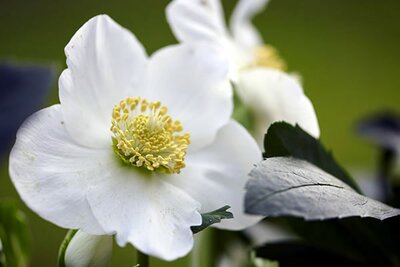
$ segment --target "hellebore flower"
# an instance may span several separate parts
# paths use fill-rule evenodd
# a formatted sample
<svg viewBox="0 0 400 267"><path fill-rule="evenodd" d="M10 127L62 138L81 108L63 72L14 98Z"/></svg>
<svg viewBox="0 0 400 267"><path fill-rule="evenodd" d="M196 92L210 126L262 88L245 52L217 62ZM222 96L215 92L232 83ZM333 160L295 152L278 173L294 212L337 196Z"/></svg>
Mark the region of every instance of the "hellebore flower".
<svg viewBox="0 0 400 267"><path fill-rule="evenodd" d="M201 212L211 211L229 204L235 217L214 226L237 231L257 222L261 217L245 215L243 209L244 186L253 163L261 160L261 153L255 142L242 126L230 119L232 108L232 90L227 76L228 66L224 58L207 45L190 46L183 44L163 48L148 58L142 46L132 34L104 14L91 19L78 30L66 47L67 67L60 76L59 85L60 104L42 110L31 116L19 129L16 143L10 155L10 176L21 197L29 207L45 219L65 228L79 229L88 234L98 235L115 234L116 242L121 246L130 243L144 253L167 260L173 260L188 253L193 245L193 235L189 227L202 224Z"/></svg>
<svg viewBox="0 0 400 267"><path fill-rule="evenodd" d="M39 109L45 98L48 92L53 78L54 72L52 68L47 66L27 65L19 65L8 63L0 63L0 120L2 124L0 128L0 155L8 149L10 149L17 130L23 121L30 115Z"/></svg>
<svg viewBox="0 0 400 267"><path fill-rule="evenodd" d="M104 267L109 266L110 261L112 252L112 237L107 235L100 236L87 234L81 231L77 231L76 233L70 233L74 235L68 241L67 248L65 249L63 257L63 266L70 267Z"/></svg>
<svg viewBox="0 0 400 267"><path fill-rule="evenodd" d="M313 105L305 95L298 81L290 75L285 73L286 65L272 46L264 44L261 36L251 22L252 18L266 6L268 0L240 0L233 12L230 22L230 32L225 24L223 11L220 0L174 0L168 5L166 13L169 23L177 39L182 42L195 44L201 42L211 43L219 47L229 58L230 68L230 77L235 84L238 95L243 103L254 113L256 125L254 131L254 135L258 142L261 143L267 128L274 122L283 120L293 124L297 123L304 129L314 136L319 137L320 132Z"/></svg>

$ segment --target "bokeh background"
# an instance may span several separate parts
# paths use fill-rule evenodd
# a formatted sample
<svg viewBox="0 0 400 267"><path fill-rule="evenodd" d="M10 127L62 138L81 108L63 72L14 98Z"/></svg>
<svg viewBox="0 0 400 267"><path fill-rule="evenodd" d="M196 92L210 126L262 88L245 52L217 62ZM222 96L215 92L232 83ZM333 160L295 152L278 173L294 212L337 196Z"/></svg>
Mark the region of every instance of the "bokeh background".
<svg viewBox="0 0 400 267"><path fill-rule="evenodd" d="M354 130L354 124L358 119L376 111L387 110L400 111L400 21L399 16L400 0L341 0L272 0L266 11L256 17L254 21L263 35L266 42L278 48L282 57L288 62L290 71L296 71L302 75L305 92L312 100L318 116L324 144L333 151L337 159L350 170L365 169L374 170L376 153L373 147L357 137ZM170 1L160 0L141 0L119 1L95 0L34 0L0 0L0 61L47 64L54 66L56 73L51 92L43 107L58 102L57 89L57 79L65 64L64 47L77 29L92 16L104 13L108 14L120 24L134 32L150 54L162 47L176 42L165 20L164 8ZM28 210L19 199L9 179L7 171L7 155L1 155L0 160L0 199L13 198L18 200L22 209L27 212L32 234L33 249L32 266L55 266L58 247L66 231L46 222ZM123 249L115 247L111 266L133 266L134 256L130 247ZM186 266L189 259L183 259L178 263L167 264L157 261L156 266ZM223 0L226 13L230 14L236 2L232 0Z"/></svg>

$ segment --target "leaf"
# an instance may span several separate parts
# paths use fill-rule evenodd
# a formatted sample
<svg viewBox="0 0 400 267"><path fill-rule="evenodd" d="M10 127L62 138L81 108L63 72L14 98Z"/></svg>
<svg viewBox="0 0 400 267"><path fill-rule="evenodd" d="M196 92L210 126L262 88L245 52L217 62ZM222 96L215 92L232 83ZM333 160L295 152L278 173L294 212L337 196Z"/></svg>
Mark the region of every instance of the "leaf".
<svg viewBox="0 0 400 267"><path fill-rule="evenodd" d="M65 262L65 254L67 249L70 242L74 236L78 231L73 229L71 230L69 230L66 235L60 246L58 254L58 267L66 267Z"/></svg>
<svg viewBox="0 0 400 267"><path fill-rule="evenodd" d="M0 263L10 267L23 267L28 266L28 262L30 253L30 237L25 215L18 209L14 203L1 201L0 204L0 240L1 242Z"/></svg>
<svg viewBox="0 0 400 267"><path fill-rule="evenodd" d="M293 158L278 157L268 159L262 162L250 172L251 178L246 186L247 190L245 198L245 209L247 213L274 217L281 216L292 216L299 217L309 220L322 220L332 218L340 218L356 216L365 217L370 217L382 220L395 216L400 215L400 210L396 209L374 200L359 194L349 186L340 180L306 161Z"/></svg>
<svg viewBox="0 0 400 267"><path fill-rule="evenodd" d="M398 226L400 222L400 216L395 216L382 221L371 218L350 217L341 219L332 219L321 221L305 221L301 218L289 217L283 217L272 219L276 223L287 226L292 231L299 236L308 244L323 250L359 263L363 266L399 266L395 264L399 262L398 245L400 241L400 230Z"/></svg>
<svg viewBox="0 0 400 267"><path fill-rule="evenodd" d="M212 225L213 224L221 222L222 219L231 219L233 218L233 214L227 210L231 207L227 205L211 212L201 214L202 218L202 224L198 226L192 226L191 229L194 234L198 233L199 232Z"/></svg>
<svg viewBox="0 0 400 267"><path fill-rule="evenodd" d="M266 158L275 157L290 156L296 158L305 160L313 164L328 173L336 177L352 187L355 190L360 193L361 192L354 180L336 161L333 157L331 153L328 152L320 142L320 141L311 136L297 125L295 127L285 122L278 122L271 125L268 130L264 140L264 150L265 148L264 157Z"/></svg>
<svg viewBox="0 0 400 267"><path fill-rule="evenodd" d="M332 219L321 221L305 221L301 218L291 217L281 217L273 219L279 224L283 225L292 230L303 239L314 245L359 261L363 261L366 264L376 263L376 265L391 266L393 261L399 261L397 245L400 241L400 237L398 227L399 217L394 217L387 219L382 222L372 218L351 217L343 219ZM292 156L296 158L307 160L327 172L349 185L358 192L360 191L354 181L317 140L310 136L299 127L294 127L283 122L273 124L269 129L265 137L264 143L266 151L264 157Z"/></svg>
<svg viewBox="0 0 400 267"><path fill-rule="evenodd" d="M266 258L270 260L274 260L279 262L281 266L292 267L316 267L323 266L327 267L348 266L362 266L360 263L328 251L322 249L306 243L302 241L281 241L283 242L269 243L255 249L257 258Z"/></svg>

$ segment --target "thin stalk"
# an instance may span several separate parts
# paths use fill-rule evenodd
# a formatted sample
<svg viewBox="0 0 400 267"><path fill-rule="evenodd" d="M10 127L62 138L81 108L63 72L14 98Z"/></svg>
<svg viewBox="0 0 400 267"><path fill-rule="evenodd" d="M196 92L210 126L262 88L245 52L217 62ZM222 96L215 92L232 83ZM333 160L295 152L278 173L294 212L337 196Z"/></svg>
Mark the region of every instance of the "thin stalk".
<svg viewBox="0 0 400 267"><path fill-rule="evenodd" d="M149 256L143 253L138 250L137 251L137 261L138 267L148 267L150 266L149 261Z"/></svg>
<svg viewBox="0 0 400 267"><path fill-rule="evenodd" d="M194 246L190 255L190 262L191 267L200 267L201 253L203 243L203 238L202 234L204 233L199 232L201 233L197 233L194 237Z"/></svg>
<svg viewBox="0 0 400 267"><path fill-rule="evenodd" d="M379 182L381 186L383 192L384 202L386 203L390 203L392 199L392 189L389 182L390 175L394 164L395 154L395 152L391 150L387 149L383 149L381 153L381 158L380 158L378 174Z"/></svg>

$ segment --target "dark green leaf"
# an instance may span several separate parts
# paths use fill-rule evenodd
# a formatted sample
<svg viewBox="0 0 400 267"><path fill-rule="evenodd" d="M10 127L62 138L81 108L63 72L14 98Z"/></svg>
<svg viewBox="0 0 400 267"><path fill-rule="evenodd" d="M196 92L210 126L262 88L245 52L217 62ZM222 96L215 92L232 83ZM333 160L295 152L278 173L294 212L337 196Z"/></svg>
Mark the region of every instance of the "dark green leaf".
<svg viewBox="0 0 400 267"><path fill-rule="evenodd" d="M381 221L371 218L352 217L341 219L332 219L321 221L305 221L301 218L289 217L284 217L273 219L274 222L286 227L302 238L306 243L323 250L362 264L362 266L399 266L400 261L398 251L398 245L400 241L400 230L398 226L400 222L400 215Z"/></svg>
<svg viewBox="0 0 400 267"><path fill-rule="evenodd" d="M227 210L231 207L227 205L223 207L218 209L211 212L201 214L202 218L202 224L198 226L192 226L191 229L194 234L199 232L212 225L213 224L221 222L222 219L229 219L233 218L233 214Z"/></svg>
<svg viewBox="0 0 400 267"><path fill-rule="evenodd" d="M397 246L400 242L400 230L398 226L400 216L388 218L399 213L398 209L394 209L381 203L360 195L341 181L304 161L291 158L270 158L259 165L252 173L252 177L247 186L252 188L251 192L247 192L246 199L246 208L253 209L253 213L266 215L279 216L279 219L272 219L278 224L290 229L303 239L315 246L364 264L378 263L374 266L396 266L400 261ZM305 165L295 170L288 164L279 164L286 161L301 162ZM380 221L375 219L355 217L343 218L352 214L356 216L370 216L386 220ZM324 219L324 221L307 221L293 217L284 216L297 216L309 219ZM266 166L267 170L262 170L265 164L270 164L275 165L271 172L267 169L272 166ZM308 170L310 165L316 172ZM325 219L335 217L336 214L337 219Z"/></svg>
<svg viewBox="0 0 400 267"><path fill-rule="evenodd" d="M65 254L68 246L70 242L78 230L69 230L66 235L60 246L58 254L58 267L66 267L65 264Z"/></svg>
<svg viewBox="0 0 400 267"><path fill-rule="evenodd" d="M273 217L282 216L290 216L301 217L307 220L322 220L332 218L340 218L356 216L365 217L371 217L382 220L391 217L400 215L400 210L392 207L359 194L346 184L340 180L308 162L300 159L280 157L266 159L262 162L251 171L250 176L251 178L246 186L247 190L245 198L245 209L247 213Z"/></svg>
<svg viewBox="0 0 400 267"><path fill-rule="evenodd" d="M4 202L0 202L0 239L2 247L0 254L0 260L3 265L10 267L23 267L28 266L28 262L30 253L30 237L25 215L18 209L14 203L2 201Z"/></svg>
<svg viewBox="0 0 400 267"><path fill-rule="evenodd" d="M301 241L281 241L283 242L272 243L268 243L260 247L256 248L256 256L259 258L263 258L278 261L280 267L318 267L323 266L327 267L348 266L362 266L360 263L328 251L322 249Z"/></svg>
<svg viewBox="0 0 400 267"><path fill-rule="evenodd" d="M305 160L315 165L330 174L336 177L344 182L360 193L359 188L350 175L336 162L331 153L327 151L321 143L302 129L297 124L295 127L285 122L277 122L270 126L264 140L265 158L276 157L289 156Z"/></svg>

